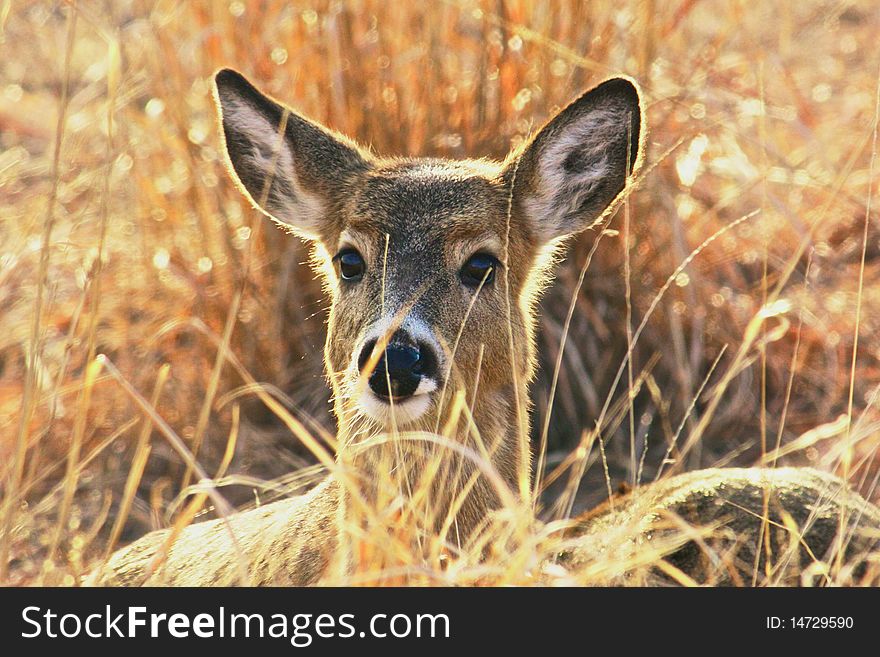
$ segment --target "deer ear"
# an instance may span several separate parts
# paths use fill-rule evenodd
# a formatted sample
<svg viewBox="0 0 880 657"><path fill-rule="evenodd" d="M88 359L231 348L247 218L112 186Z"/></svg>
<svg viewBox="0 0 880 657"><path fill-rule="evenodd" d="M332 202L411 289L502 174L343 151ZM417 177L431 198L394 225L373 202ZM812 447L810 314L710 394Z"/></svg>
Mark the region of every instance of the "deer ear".
<svg viewBox="0 0 880 657"><path fill-rule="evenodd" d="M622 78L613 78L601 84L571 103L551 120L518 152L508 158L505 175L514 188L514 200L531 223L534 233L541 241L546 242L582 231L590 226L612 206L639 162L641 137L641 113L639 91L632 81Z"/></svg>
<svg viewBox="0 0 880 657"><path fill-rule="evenodd" d="M215 97L230 173L242 191L256 207L273 219L308 239L320 239L329 208L351 179L369 168L369 155L363 152L352 142L309 120L261 93L236 71L222 68L215 76Z"/></svg>

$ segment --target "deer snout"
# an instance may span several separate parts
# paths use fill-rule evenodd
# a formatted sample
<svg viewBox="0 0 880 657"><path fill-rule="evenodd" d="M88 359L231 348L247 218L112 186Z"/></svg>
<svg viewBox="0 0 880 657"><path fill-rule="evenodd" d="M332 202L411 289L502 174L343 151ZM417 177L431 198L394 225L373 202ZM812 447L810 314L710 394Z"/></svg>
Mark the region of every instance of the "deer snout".
<svg viewBox="0 0 880 657"><path fill-rule="evenodd" d="M409 339L408 336L397 333L390 340L369 376L368 383L372 392L382 400L401 401L420 393L436 389L437 360L429 344ZM373 339L365 342L358 359L359 370L364 373L376 346L377 340ZM429 386L421 385L428 382Z"/></svg>

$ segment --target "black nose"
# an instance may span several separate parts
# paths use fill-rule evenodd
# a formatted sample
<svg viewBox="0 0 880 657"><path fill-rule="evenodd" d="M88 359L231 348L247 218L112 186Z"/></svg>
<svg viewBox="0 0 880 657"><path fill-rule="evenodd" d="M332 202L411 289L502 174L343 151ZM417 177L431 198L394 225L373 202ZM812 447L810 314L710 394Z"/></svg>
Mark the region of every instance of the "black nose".
<svg viewBox="0 0 880 657"><path fill-rule="evenodd" d="M382 399L403 400L413 395L418 387L423 377L434 377L436 373L436 362L429 347L411 340L404 334L397 332L390 340L369 377L368 383L372 391ZM364 346L359 357L359 369L363 371L376 345L376 340L370 340Z"/></svg>

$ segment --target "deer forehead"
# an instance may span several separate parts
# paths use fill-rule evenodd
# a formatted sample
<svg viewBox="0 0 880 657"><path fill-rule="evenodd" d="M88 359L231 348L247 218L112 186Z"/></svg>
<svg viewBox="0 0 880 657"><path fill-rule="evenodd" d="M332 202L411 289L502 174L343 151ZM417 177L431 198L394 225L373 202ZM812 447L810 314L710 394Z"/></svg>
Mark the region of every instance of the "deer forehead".
<svg viewBox="0 0 880 657"><path fill-rule="evenodd" d="M494 172L492 164L478 161L411 160L385 164L370 172L352 196L337 247L352 246L359 249L368 260L382 259L386 252L398 258L422 258L424 264L446 260L454 263L481 249L499 253L505 238L507 224L505 191L499 181L491 176Z"/></svg>

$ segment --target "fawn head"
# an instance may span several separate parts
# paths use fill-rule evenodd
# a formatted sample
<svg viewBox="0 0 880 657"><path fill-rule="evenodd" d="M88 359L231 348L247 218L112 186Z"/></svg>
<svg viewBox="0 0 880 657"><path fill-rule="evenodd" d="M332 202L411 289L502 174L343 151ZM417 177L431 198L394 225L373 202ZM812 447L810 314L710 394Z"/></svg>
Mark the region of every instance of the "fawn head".
<svg viewBox="0 0 880 657"><path fill-rule="evenodd" d="M522 407L528 404L527 385L534 372L534 305L559 246L568 237L596 224L615 204L640 158L642 116L637 88L626 78L609 79L570 104L504 161L380 157L261 93L239 74L226 68L216 74L216 98L231 175L252 203L275 222L313 243L313 260L331 300L325 358L341 435L394 427L435 431L454 394L462 390L478 429L492 439L502 459L511 466L527 456L515 451L516 432L524 430Z"/></svg>

